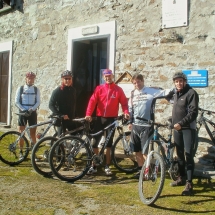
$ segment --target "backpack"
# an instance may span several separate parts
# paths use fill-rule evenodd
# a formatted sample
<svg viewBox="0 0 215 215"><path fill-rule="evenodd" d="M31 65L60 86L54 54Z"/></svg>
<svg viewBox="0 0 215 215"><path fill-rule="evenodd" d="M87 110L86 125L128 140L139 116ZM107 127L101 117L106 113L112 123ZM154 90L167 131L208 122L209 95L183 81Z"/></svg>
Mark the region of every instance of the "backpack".
<svg viewBox="0 0 215 215"><path fill-rule="evenodd" d="M20 88L20 104L22 104L22 96L21 96L23 93L24 86L22 85ZM38 87L34 86L34 93L32 93L37 95L37 88ZM37 101L37 96L35 96L35 105Z"/></svg>

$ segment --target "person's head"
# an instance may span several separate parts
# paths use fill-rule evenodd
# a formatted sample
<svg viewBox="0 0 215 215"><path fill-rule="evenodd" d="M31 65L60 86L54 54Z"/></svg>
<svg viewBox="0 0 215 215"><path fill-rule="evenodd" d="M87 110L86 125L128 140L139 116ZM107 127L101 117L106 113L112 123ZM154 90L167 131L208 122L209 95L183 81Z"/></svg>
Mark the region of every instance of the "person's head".
<svg viewBox="0 0 215 215"><path fill-rule="evenodd" d="M114 77L112 72L113 71L109 69L105 69L103 72L103 78L107 84L113 83L114 79Z"/></svg>
<svg viewBox="0 0 215 215"><path fill-rule="evenodd" d="M187 76L182 72L176 72L173 76L173 81L177 90L178 91L184 90L183 89L187 83Z"/></svg>
<svg viewBox="0 0 215 215"><path fill-rule="evenodd" d="M31 72L27 72L26 75L26 84L29 86L33 85L36 77L35 73Z"/></svg>
<svg viewBox="0 0 215 215"><path fill-rule="evenodd" d="M141 90L144 86L144 78L142 74L136 74L134 75L133 75L132 80L133 86L134 84L135 89Z"/></svg>
<svg viewBox="0 0 215 215"><path fill-rule="evenodd" d="M61 74L62 85L65 86L71 86L73 82L72 77L73 79L73 73L71 71L67 70L65 72L64 70Z"/></svg>

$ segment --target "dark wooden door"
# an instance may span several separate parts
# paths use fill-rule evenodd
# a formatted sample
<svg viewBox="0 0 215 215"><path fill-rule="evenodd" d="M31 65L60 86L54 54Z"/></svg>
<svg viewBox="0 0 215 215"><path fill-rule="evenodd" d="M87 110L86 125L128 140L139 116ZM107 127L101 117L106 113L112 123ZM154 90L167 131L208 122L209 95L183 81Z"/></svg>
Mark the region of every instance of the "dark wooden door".
<svg viewBox="0 0 215 215"><path fill-rule="evenodd" d="M8 89L9 71L9 51L5 52L0 52L0 123L7 123L7 119L8 101Z"/></svg>
<svg viewBox="0 0 215 215"><path fill-rule="evenodd" d="M81 41L77 41L73 43L73 60L72 58L73 65L72 69L74 73L74 86L76 89L77 95L76 108L76 112L78 117L84 117L85 115L87 106L89 99L93 92L96 86L100 84L101 75L100 69L105 69L107 66L107 39L98 39L96 40L90 40L86 42Z"/></svg>

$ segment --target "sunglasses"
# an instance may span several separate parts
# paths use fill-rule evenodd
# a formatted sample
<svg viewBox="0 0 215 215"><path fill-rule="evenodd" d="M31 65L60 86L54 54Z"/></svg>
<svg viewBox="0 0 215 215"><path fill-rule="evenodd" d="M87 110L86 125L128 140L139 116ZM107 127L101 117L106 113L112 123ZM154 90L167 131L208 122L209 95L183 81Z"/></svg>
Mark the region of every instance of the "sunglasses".
<svg viewBox="0 0 215 215"><path fill-rule="evenodd" d="M64 78L64 80L71 80L73 78Z"/></svg>

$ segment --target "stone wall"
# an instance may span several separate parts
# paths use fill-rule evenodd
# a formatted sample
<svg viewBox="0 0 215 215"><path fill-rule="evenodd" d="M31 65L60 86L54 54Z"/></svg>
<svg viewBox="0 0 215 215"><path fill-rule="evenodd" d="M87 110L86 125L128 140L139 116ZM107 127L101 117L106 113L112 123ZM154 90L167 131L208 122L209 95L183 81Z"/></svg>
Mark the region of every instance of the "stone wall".
<svg viewBox="0 0 215 215"><path fill-rule="evenodd" d="M17 7L13 11L5 13L0 13L0 42L13 40L12 76L12 101L15 96L15 91L17 87L24 82L24 74L30 70L37 73L36 85L40 88L42 103L39 110L39 120L46 119L48 112L48 102L51 92L59 83L59 73L66 68L67 56L67 43L68 29L76 27L116 20L117 29L116 44L115 73L117 77L126 71L132 74L138 72L144 73L145 79L145 84L149 86L157 86L165 88L173 88L171 77L174 71L185 69L207 69L209 72L209 86L205 88L200 88L196 89L200 95L200 106L204 108L213 109L213 102L215 98L215 62L214 60L215 48L214 42L215 38L215 5L214 1L198 0L189 1L188 11L189 23L187 27L181 27L166 29L161 28L162 12L162 0L61 0L57 1L53 0L25 0L22 6L18 5L23 1L17 1ZM170 111L169 105L163 104L159 108L160 116L169 115ZM16 117L12 117L12 122L12 126L16 126ZM12 116L16 108L11 101ZM167 108L167 113L163 114L163 108Z"/></svg>

